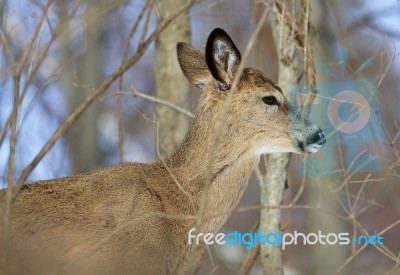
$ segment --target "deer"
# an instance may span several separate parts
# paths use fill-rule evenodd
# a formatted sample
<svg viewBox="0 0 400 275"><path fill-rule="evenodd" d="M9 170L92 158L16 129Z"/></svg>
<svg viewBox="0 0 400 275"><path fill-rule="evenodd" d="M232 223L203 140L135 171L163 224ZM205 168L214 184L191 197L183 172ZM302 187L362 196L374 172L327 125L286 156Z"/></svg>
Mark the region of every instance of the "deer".
<svg viewBox="0 0 400 275"><path fill-rule="evenodd" d="M208 175L210 180L201 223L196 232L216 232L222 227L241 199L253 170L258 165L261 154L284 152L306 155L317 152L327 142L323 131L311 122L309 116L299 115L298 108L289 102L280 88L257 68L244 68L238 77L237 73L241 60L241 54L230 37L224 30L217 28L210 33L204 51L182 42L177 43L177 55L179 64L188 81L203 90L190 127L182 143L175 152L161 161L153 163L124 163L77 175L25 184L12 205L9 220L9 237L6 249L6 266L1 267L8 274L194 274L200 265L204 244L199 244L197 252L193 253L187 239L188 233L196 224L195 219L178 217L196 217ZM224 104L228 97L232 93L231 102L223 122ZM215 144L217 128L220 123L224 124L217 144ZM0 192L0 202L5 203L5 190ZM210 167L207 161L212 153L214 158ZM239 80L234 90L232 84L236 76ZM194 261L188 260L193 255Z"/></svg>

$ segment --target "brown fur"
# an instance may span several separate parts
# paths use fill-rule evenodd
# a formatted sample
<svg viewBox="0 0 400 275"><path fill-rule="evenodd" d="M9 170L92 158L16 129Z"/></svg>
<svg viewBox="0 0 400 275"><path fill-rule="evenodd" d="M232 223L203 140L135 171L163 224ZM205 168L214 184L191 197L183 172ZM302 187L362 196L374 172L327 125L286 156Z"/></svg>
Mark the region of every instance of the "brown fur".
<svg viewBox="0 0 400 275"><path fill-rule="evenodd" d="M190 248L187 244L187 233L194 225L194 220L173 219L156 213L163 213L171 216L196 215L207 174L208 159L216 137L215 132L220 122L227 93L218 87L230 86L235 71L227 72L220 77L225 82L219 85L208 68L204 55L203 51L197 50L186 44L179 44L178 49L178 58L183 71L193 84L203 87L204 91L197 108L195 117L183 143L173 155L164 161L185 192L180 189L162 162L146 164L132 163L122 164L75 176L27 184L17 198L12 208L11 223L11 235L7 268L9 273L22 274L172 274L193 272L193 268L186 266ZM289 118L288 104L281 90L257 69L247 68L243 73L238 87L234 92L233 99L215 155L212 171L212 180L205 208L205 216L224 214L204 220L202 232L215 232L219 230L240 200L253 169L257 165L260 154L271 151L300 152L293 141ZM272 95L278 100L280 106L268 106L262 101L263 97ZM0 192L0 201L4 201L4 193ZM201 253L195 260L200 261ZM220 32L216 38L225 34ZM237 66L230 66L235 70Z"/></svg>

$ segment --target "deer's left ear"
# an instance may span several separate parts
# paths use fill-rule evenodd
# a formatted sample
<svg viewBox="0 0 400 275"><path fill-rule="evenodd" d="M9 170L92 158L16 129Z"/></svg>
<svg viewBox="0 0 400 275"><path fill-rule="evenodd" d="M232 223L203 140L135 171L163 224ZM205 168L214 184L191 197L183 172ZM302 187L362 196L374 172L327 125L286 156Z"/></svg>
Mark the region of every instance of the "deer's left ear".
<svg viewBox="0 0 400 275"><path fill-rule="evenodd" d="M220 90L227 90L230 88L241 59L241 56L239 51L236 47L232 40L229 36L223 29L217 28L212 31L207 41L205 56L206 54L206 63Z"/></svg>

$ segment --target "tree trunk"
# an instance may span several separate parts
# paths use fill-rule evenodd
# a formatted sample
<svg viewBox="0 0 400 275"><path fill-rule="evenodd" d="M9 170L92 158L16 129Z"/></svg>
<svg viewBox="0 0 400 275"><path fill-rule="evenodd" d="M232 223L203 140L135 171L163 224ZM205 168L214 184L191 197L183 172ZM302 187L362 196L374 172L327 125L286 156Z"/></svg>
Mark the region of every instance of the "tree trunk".
<svg viewBox="0 0 400 275"><path fill-rule="evenodd" d="M101 41L103 30L103 15L100 7L106 4L102 1L89 0L87 10L82 19L85 28L84 35L86 51L79 60L69 61L61 74L62 82L67 95L70 109L73 110L91 93L93 88L97 86L101 78L102 71L101 54ZM99 103L94 103L71 128L67 134L67 140L72 158L73 164L73 173L77 173L86 172L100 166L102 161L102 155L97 142L98 135L97 122L99 115L100 107ZM63 62L67 62L70 57L74 55L71 49L72 42L68 26L61 37L63 57ZM63 0L59 2L60 16L65 16L67 12L68 1Z"/></svg>
<svg viewBox="0 0 400 275"><path fill-rule="evenodd" d="M274 15L274 20L272 25L274 41L278 55L278 84L284 92L297 85L298 74L303 70L301 60L302 56L295 51L298 47L298 42L293 34L292 26L282 14L293 10L293 14L290 13L291 19L295 22L294 14L299 14L299 10L297 5L291 6L292 1L286 0L278 0L272 3L272 8ZM265 234L272 232L278 234L280 227L281 210L280 209L287 179L290 154L284 153L279 154L273 154L269 155L266 165L266 174L260 182L261 198L261 207L260 230ZM267 275L274 274L283 274L283 269L281 257L281 247L277 245L262 245L260 254L263 267L263 274Z"/></svg>
<svg viewBox="0 0 400 275"><path fill-rule="evenodd" d="M287 177L289 160L289 154L284 154L272 154L268 157L267 168L266 166L267 172L262 181L260 181L261 197L261 203L262 207L268 207L261 210L260 229L265 235L271 232L273 232L277 234L280 229L280 219L281 215L279 206L281 206L285 183ZM283 273L281 257L281 248L277 245L261 245L261 252L260 254L263 267L263 274L267 275L272 274L278 275Z"/></svg>
<svg viewBox="0 0 400 275"><path fill-rule="evenodd" d="M189 107L189 85L182 72L177 61L176 44L180 41L189 43L190 39L190 29L188 12L184 12L170 24L165 31L160 34L156 40L156 97L162 99L186 109ZM183 139L188 127L188 120L186 116L166 106L160 104L156 106L156 120L159 124L158 144L161 155L165 157L173 152ZM172 0L164 1L158 0L157 5L160 16L164 18L176 11L177 7L181 6L186 1L182 0Z"/></svg>

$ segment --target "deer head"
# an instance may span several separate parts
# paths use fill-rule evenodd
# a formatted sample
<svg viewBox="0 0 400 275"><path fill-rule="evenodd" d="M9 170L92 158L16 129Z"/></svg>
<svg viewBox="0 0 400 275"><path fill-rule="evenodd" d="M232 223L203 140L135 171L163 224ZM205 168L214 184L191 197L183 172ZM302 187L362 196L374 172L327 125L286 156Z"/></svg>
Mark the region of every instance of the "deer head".
<svg viewBox="0 0 400 275"><path fill-rule="evenodd" d="M178 43L177 48L179 63L184 74L191 83L204 90L197 112L210 127L220 121L223 107L229 92L233 92L233 98L226 121L226 130L222 140L229 140L231 148L235 148L240 144L239 148L245 148L257 154L280 152L313 153L322 148L325 143L325 137L321 129L312 123L309 117L288 101L280 88L259 70L255 68L245 68L235 91L229 91L236 75L241 59L240 53L229 36L224 30L217 28L210 35L207 42L205 52L184 43Z"/></svg>

